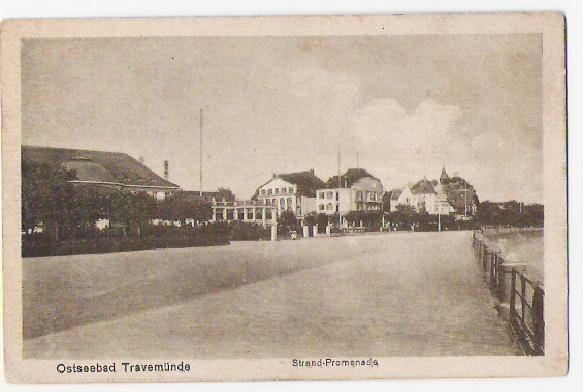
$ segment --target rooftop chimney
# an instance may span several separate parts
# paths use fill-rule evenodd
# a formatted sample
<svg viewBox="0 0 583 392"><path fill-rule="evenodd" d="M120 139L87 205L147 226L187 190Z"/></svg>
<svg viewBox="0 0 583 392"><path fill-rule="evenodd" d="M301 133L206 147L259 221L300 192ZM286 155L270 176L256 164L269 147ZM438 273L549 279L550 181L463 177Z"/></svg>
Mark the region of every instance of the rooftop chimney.
<svg viewBox="0 0 583 392"><path fill-rule="evenodd" d="M169 164L168 160L164 160L164 179L168 180L169 176Z"/></svg>
<svg viewBox="0 0 583 392"><path fill-rule="evenodd" d="M311 168L310 171L313 175L315 173L314 168Z"/></svg>

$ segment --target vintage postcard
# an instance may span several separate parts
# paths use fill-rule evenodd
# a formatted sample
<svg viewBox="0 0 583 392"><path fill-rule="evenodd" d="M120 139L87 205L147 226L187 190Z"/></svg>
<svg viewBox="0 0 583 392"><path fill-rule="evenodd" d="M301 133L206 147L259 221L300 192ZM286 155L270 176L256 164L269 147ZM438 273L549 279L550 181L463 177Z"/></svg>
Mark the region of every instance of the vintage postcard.
<svg viewBox="0 0 583 392"><path fill-rule="evenodd" d="M124 382L541 376L563 376L568 369L565 45L564 17L557 12L482 14L59 20L7 20L1 29L4 329L6 379L20 383Z"/></svg>

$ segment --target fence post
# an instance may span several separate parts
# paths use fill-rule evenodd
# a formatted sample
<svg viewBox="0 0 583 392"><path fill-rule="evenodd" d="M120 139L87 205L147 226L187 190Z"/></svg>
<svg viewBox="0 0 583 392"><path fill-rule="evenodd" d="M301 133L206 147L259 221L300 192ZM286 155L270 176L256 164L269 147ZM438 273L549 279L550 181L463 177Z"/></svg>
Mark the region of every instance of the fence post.
<svg viewBox="0 0 583 392"><path fill-rule="evenodd" d="M495 252L491 252L490 255L490 264L489 262L490 270L490 284L493 289L497 288L496 287L496 273L495 256Z"/></svg>
<svg viewBox="0 0 583 392"><path fill-rule="evenodd" d="M520 276L521 284L521 317L524 323L526 321L526 317L525 319L526 313L526 283L525 276L521 274Z"/></svg>
<svg viewBox="0 0 583 392"><path fill-rule="evenodd" d="M516 276L517 272L515 268L512 268L511 274L511 281L510 302L510 320L513 325L515 323L516 307Z"/></svg>
<svg viewBox="0 0 583 392"><path fill-rule="evenodd" d="M544 313L544 290L536 283L534 290L532 301L532 319L536 344L535 349L538 355L544 355L545 332Z"/></svg>

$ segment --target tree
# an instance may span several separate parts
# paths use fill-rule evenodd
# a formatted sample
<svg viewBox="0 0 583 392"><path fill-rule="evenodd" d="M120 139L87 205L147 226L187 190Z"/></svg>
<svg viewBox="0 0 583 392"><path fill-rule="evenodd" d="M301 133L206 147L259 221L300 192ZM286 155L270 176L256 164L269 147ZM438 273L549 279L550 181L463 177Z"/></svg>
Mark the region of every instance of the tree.
<svg viewBox="0 0 583 392"><path fill-rule="evenodd" d="M235 201L236 198L234 193L228 188L224 187L219 187L217 191L218 198L219 200L224 198L227 201Z"/></svg>
<svg viewBox="0 0 583 392"><path fill-rule="evenodd" d="M311 227L317 224L317 214L316 212L312 212L308 214L306 214L303 218L303 225L310 227Z"/></svg>
<svg viewBox="0 0 583 392"><path fill-rule="evenodd" d="M392 191L385 191L382 198L382 208L384 212L390 212L390 201L392 193Z"/></svg>
<svg viewBox="0 0 583 392"><path fill-rule="evenodd" d="M363 219L363 215L362 211L360 211L353 210L344 215L348 222L349 222L355 227L360 225L360 223Z"/></svg>
<svg viewBox="0 0 583 392"><path fill-rule="evenodd" d="M68 199L69 225L81 229L83 237L87 237L94 230L97 219L107 218L106 209L106 203L105 196L92 187L88 187L81 185L74 187L70 201Z"/></svg>
<svg viewBox="0 0 583 392"><path fill-rule="evenodd" d="M277 219L278 226L290 228L296 228L297 226L297 219L295 215L292 211L286 210L288 211L283 211Z"/></svg>
<svg viewBox="0 0 583 392"><path fill-rule="evenodd" d="M544 226L544 206L540 204L536 204L526 205L513 200L508 202L500 203L496 203L485 201L479 204L477 216L479 224L483 226L506 226L521 227L536 226L540 227Z"/></svg>
<svg viewBox="0 0 583 392"><path fill-rule="evenodd" d="M145 225L149 224L149 221L155 217L157 212L155 199L150 196L145 192L132 193L132 192L117 191L108 196L106 202L106 215L115 221L119 222L122 226L124 236L128 236L128 228L130 232L135 227L138 236L140 236Z"/></svg>
<svg viewBox="0 0 583 392"><path fill-rule="evenodd" d="M21 191L22 195L22 228L25 233L32 231L42 222L44 227L49 231L53 232L55 240L59 242L61 229L65 227L70 220L71 199L74 192L73 185L68 182L76 178L75 171L69 171L61 167L53 167L46 164L29 163L22 159L21 171L22 177Z"/></svg>
<svg viewBox="0 0 583 392"><path fill-rule="evenodd" d="M324 230L324 229L330 222L330 216L324 213L318 213L316 218L317 220L317 225L320 231Z"/></svg>
<svg viewBox="0 0 583 392"><path fill-rule="evenodd" d="M212 209L211 204L197 197L193 198L188 194L180 192L173 194L164 200L158 203L157 216L159 218L175 221L180 221L183 226L188 218L196 221L205 221L210 219L212 215Z"/></svg>

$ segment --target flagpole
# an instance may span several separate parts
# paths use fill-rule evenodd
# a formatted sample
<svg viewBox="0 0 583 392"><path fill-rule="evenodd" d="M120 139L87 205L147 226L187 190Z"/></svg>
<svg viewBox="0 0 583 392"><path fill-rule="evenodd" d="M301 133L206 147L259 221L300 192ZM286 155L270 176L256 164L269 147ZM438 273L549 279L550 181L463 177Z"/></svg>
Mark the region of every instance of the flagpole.
<svg viewBox="0 0 583 392"><path fill-rule="evenodd" d="M199 194L202 198L203 192L203 110L201 107L200 112L200 121L199 144L199 149L200 151L199 156L200 160L199 165Z"/></svg>
<svg viewBox="0 0 583 392"><path fill-rule="evenodd" d="M340 201L341 181L342 181L341 176L341 167L340 169L341 163L341 158L340 145L338 148L338 188L339 188L337 192L338 197L336 202L337 202L339 218L339 227L343 226L342 225L342 216L340 208Z"/></svg>

